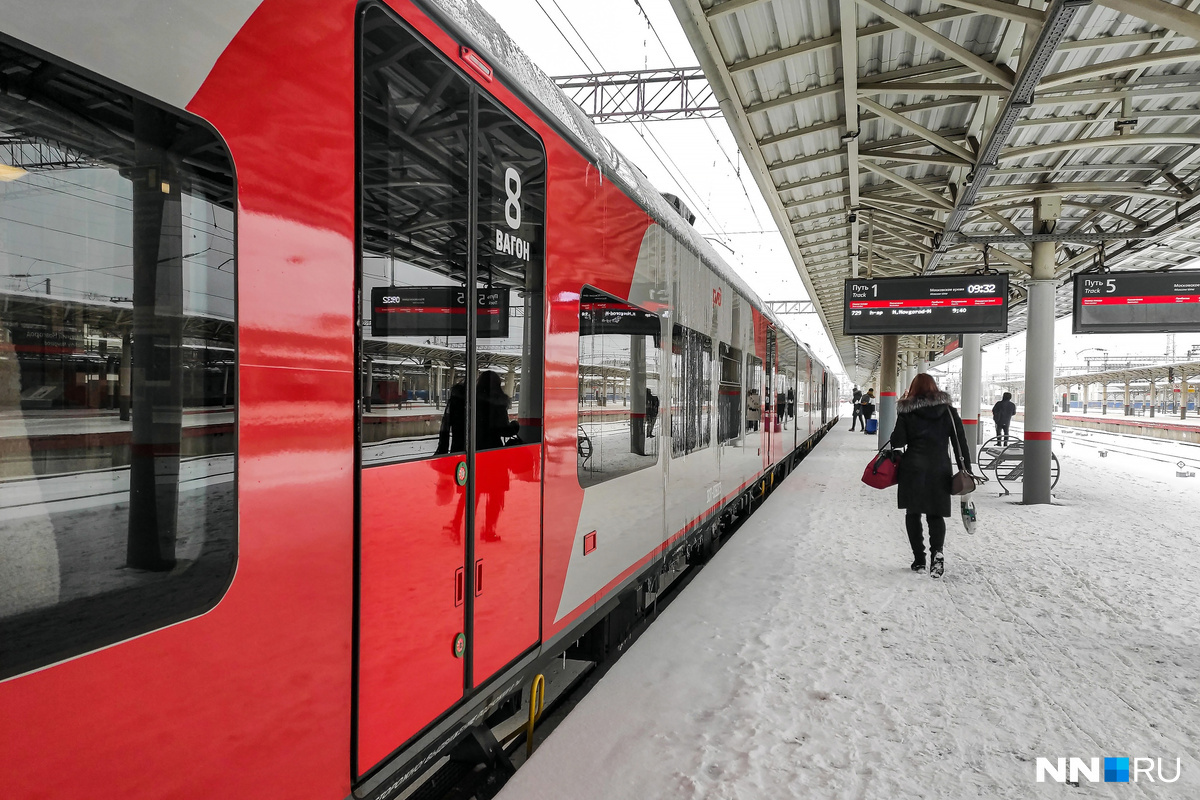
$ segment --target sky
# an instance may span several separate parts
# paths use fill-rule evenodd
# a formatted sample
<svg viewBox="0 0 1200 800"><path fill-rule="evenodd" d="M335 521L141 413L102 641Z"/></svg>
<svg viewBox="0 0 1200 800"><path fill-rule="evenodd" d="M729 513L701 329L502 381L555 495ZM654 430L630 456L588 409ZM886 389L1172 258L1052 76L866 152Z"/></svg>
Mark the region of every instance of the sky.
<svg viewBox="0 0 1200 800"><path fill-rule="evenodd" d="M763 299L771 300L807 299L807 294L781 236L723 117L713 119L604 124L599 129L624 155L634 162L660 191L680 195L697 215L695 227ZM481 4L543 71L552 76L692 66L698 63L668 0L606 0L602 3L579 0L479 0ZM1055 332L1056 364L1083 364L1087 357L1142 354L1166 356L1170 343L1164 334L1110 335L1071 335L1070 317L1059 320ZM1025 343L1022 333L984 349L983 375L1018 374L1024 373ZM833 346L815 314L785 316L783 321L829 365L838 365ZM1176 360L1184 360L1191 345L1200 345L1200 334L1178 334L1174 342Z"/></svg>
<svg viewBox="0 0 1200 800"><path fill-rule="evenodd" d="M807 300L807 294L783 240L723 117L710 119L603 124L599 130L627 157L636 164L659 190L681 196L697 216L695 227L764 300ZM696 66L697 60L667 0L610 0L601 3L576 0L480 0L481 4L543 71L552 76ZM815 314L785 316L783 321L828 364L837 365L834 350Z"/></svg>

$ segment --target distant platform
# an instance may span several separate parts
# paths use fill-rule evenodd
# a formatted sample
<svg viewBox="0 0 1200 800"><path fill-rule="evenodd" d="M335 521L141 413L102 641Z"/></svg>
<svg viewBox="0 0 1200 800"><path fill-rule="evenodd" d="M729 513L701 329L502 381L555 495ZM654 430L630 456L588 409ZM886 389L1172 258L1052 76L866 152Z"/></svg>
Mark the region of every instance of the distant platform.
<svg viewBox="0 0 1200 800"><path fill-rule="evenodd" d="M1055 425L1087 429L1176 441L1200 443L1200 414L1189 413L1187 420L1180 420L1177 415L1173 416L1162 415L1151 418L1147 416L1126 416L1119 414L1054 414ZM992 429L990 419L984 419L985 435ZM1023 419L1024 414L1018 413L1015 418L1019 421Z"/></svg>

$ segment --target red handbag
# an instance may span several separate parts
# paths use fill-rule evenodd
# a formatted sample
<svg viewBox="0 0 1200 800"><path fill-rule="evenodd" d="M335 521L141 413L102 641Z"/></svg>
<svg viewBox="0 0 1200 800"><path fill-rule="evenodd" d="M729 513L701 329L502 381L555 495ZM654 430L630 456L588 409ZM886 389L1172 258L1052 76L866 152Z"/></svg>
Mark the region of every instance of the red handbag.
<svg viewBox="0 0 1200 800"><path fill-rule="evenodd" d="M884 448L874 456L864 470L862 477L862 482L867 485L879 489L885 489L898 483L898 472L900 452Z"/></svg>

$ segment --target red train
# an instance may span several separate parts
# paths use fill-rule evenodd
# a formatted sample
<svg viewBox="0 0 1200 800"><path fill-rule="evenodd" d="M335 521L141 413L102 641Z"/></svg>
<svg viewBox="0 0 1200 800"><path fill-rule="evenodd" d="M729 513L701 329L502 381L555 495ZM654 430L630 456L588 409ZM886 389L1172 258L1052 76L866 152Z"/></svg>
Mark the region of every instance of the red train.
<svg viewBox="0 0 1200 800"><path fill-rule="evenodd" d="M100 792L104 797L391 797L507 704L545 661L567 650L592 657L611 647L682 564L712 551L723 524L792 467L834 422L837 383L692 230L685 206L655 191L474 5L332 0L227 0L216 5L0 0L0 243L0 709L0 797L29 798Z"/></svg>

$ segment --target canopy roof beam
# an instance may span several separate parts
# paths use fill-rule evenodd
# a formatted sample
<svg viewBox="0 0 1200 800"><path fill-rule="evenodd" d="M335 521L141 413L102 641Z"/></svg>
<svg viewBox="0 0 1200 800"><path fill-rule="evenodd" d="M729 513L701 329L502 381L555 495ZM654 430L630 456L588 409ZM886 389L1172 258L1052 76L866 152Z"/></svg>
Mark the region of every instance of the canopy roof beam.
<svg viewBox="0 0 1200 800"><path fill-rule="evenodd" d="M1200 41L1200 15L1163 0L1098 0L1099 4L1107 6L1125 14L1130 14L1186 36Z"/></svg>
<svg viewBox="0 0 1200 800"><path fill-rule="evenodd" d="M859 125L857 95L858 76L857 17L856 0L839 0L844 104L846 124L847 173L849 188L849 221L851 236L849 252L852 277L857 278L859 274L859 231L857 217L860 199Z"/></svg>
<svg viewBox="0 0 1200 800"><path fill-rule="evenodd" d="M887 119L927 141L950 155L956 156L961 164L969 165L973 163L974 154L937 133L909 119L902 114L881 105L866 97L858 97L857 104L871 111L878 117ZM847 92L847 103L849 108L854 96Z"/></svg>
<svg viewBox="0 0 1200 800"><path fill-rule="evenodd" d="M956 60L1005 88L1011 90L1014 86L1009 72L998 67L890 5L880 0L856 0L861 4L869 8L882 18L890 22L900 29L928 42Z"/></svg>
<svg viewBox="0 0 1200 800"><path fill-rule="evenodd" d="M1014 83L1007 84L1012 90L980 150L977 157L971 180L962 192L957 195L951 212L946 219L944 232L938 247L926 263L925 272L933 271L953 240L987 179L990 170L996 166L999 153L1011 136L1018 119L1032 101L1037 84L1041 79L1078 8L1089 0L1052 0L1045 13L1045 21L1035 37L1027 36L1026 41L1030 43L1027 55L1023 46L1020 71Z"/></svg>

